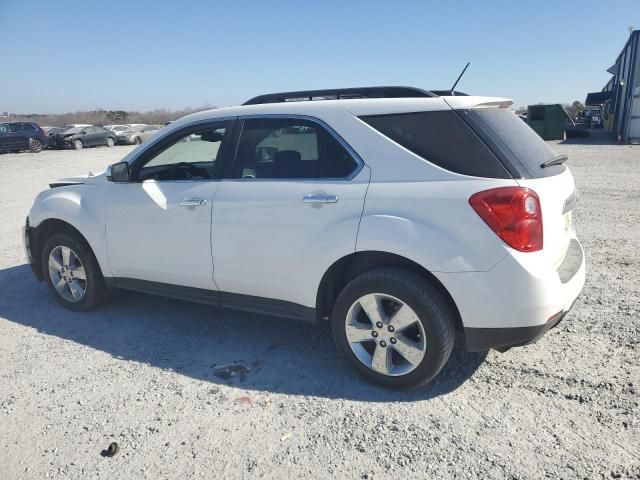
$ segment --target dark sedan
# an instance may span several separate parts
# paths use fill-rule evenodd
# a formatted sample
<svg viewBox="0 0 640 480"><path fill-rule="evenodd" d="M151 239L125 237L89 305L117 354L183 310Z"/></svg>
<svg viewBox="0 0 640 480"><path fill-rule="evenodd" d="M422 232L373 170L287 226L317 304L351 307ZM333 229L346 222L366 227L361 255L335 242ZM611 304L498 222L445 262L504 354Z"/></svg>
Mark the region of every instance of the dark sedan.
<svg viewBox="0 0 640 480"><path fill-rule="evenodd" d="M90 126L86 127L71 128L58 133L54 134L53 138L55 148L68 148L81 149L85 147L102 146L106 146L111 147L115 145L116 141L115 135L111 132L101 127L95 126Z"/></svg>

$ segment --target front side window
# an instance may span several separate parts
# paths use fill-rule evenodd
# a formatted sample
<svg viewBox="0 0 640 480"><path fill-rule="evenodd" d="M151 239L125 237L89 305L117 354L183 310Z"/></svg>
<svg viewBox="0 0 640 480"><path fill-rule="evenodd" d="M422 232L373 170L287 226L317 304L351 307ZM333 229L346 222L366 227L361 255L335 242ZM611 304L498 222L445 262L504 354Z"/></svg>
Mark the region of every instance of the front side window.
<svg viewBox="0 0 640 480"><path fill-rule="evenodd" d="M233 177L247 179L303 179L330 178L343 178L348 176L357 168L358 164L336 139L315 122L293 119L251 119L245 121L243 127L238 146Z"/></svg>
<svg viewBox="0 0 640 480"><path fill-rule="evenodd" d="M200 128L192 133L186 134L162 149L146 161L139 171L137 178L141 181L152 179L157 180L207 180L219 178L222 156L222 146L225 140L227 129L221 125L207 128Z"/></svg>

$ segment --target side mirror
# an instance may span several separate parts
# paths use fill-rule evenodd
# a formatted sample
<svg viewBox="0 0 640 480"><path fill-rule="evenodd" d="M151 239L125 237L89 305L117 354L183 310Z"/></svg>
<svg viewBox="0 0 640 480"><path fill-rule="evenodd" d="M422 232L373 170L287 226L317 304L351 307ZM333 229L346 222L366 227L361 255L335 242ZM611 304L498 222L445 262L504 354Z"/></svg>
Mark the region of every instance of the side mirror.
<svg viewBox="0 0 640 480"><path fill-rule="evenodd" d="M81 135L86 135L87 133L87 132L83 130L81 133L83 134Z"/></svg>
<svg viewBox="0 0 640 480"><path fill-rule="evenodd" d="M130 181L130 173L129 164L124 161L108 166L106 173L106 177L108 181L122 183Z"/></svg>

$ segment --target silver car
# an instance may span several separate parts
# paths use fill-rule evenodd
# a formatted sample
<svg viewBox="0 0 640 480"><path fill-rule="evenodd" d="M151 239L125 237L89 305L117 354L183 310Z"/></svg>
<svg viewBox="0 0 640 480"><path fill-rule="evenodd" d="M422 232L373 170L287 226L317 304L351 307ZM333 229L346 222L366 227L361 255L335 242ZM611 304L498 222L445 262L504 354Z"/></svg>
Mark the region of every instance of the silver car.
<svg viewBox="0 0 640 480"><path fill-rule="evenodd" d="M147 140L156 133L161 128L155 125L140 125L136 126L132 126L117 133L117 144L131 144L138 145Z"/></svg>

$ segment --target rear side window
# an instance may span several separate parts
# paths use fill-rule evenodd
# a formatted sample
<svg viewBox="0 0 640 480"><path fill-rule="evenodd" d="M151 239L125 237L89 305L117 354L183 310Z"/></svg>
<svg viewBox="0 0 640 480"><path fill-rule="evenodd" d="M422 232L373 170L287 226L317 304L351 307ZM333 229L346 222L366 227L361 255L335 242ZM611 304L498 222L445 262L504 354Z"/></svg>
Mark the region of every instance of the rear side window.
<svg viewBox="0 0 640 480"><path fill-rule="evenodd" d="M436 165L452 172L465 175L490 178L512 178L498 159L483 142L452 110L381 115L359 117L365 122L389 138L415 154Z"/></svg>
<svg viewBox="0 0 640 480"><path fill-rule="evenodd" d="M299 119L245 119L237 150L233 178L252 179L289 179L346 178L359 166L351 155L322 127L315 122Z"/></svg>

